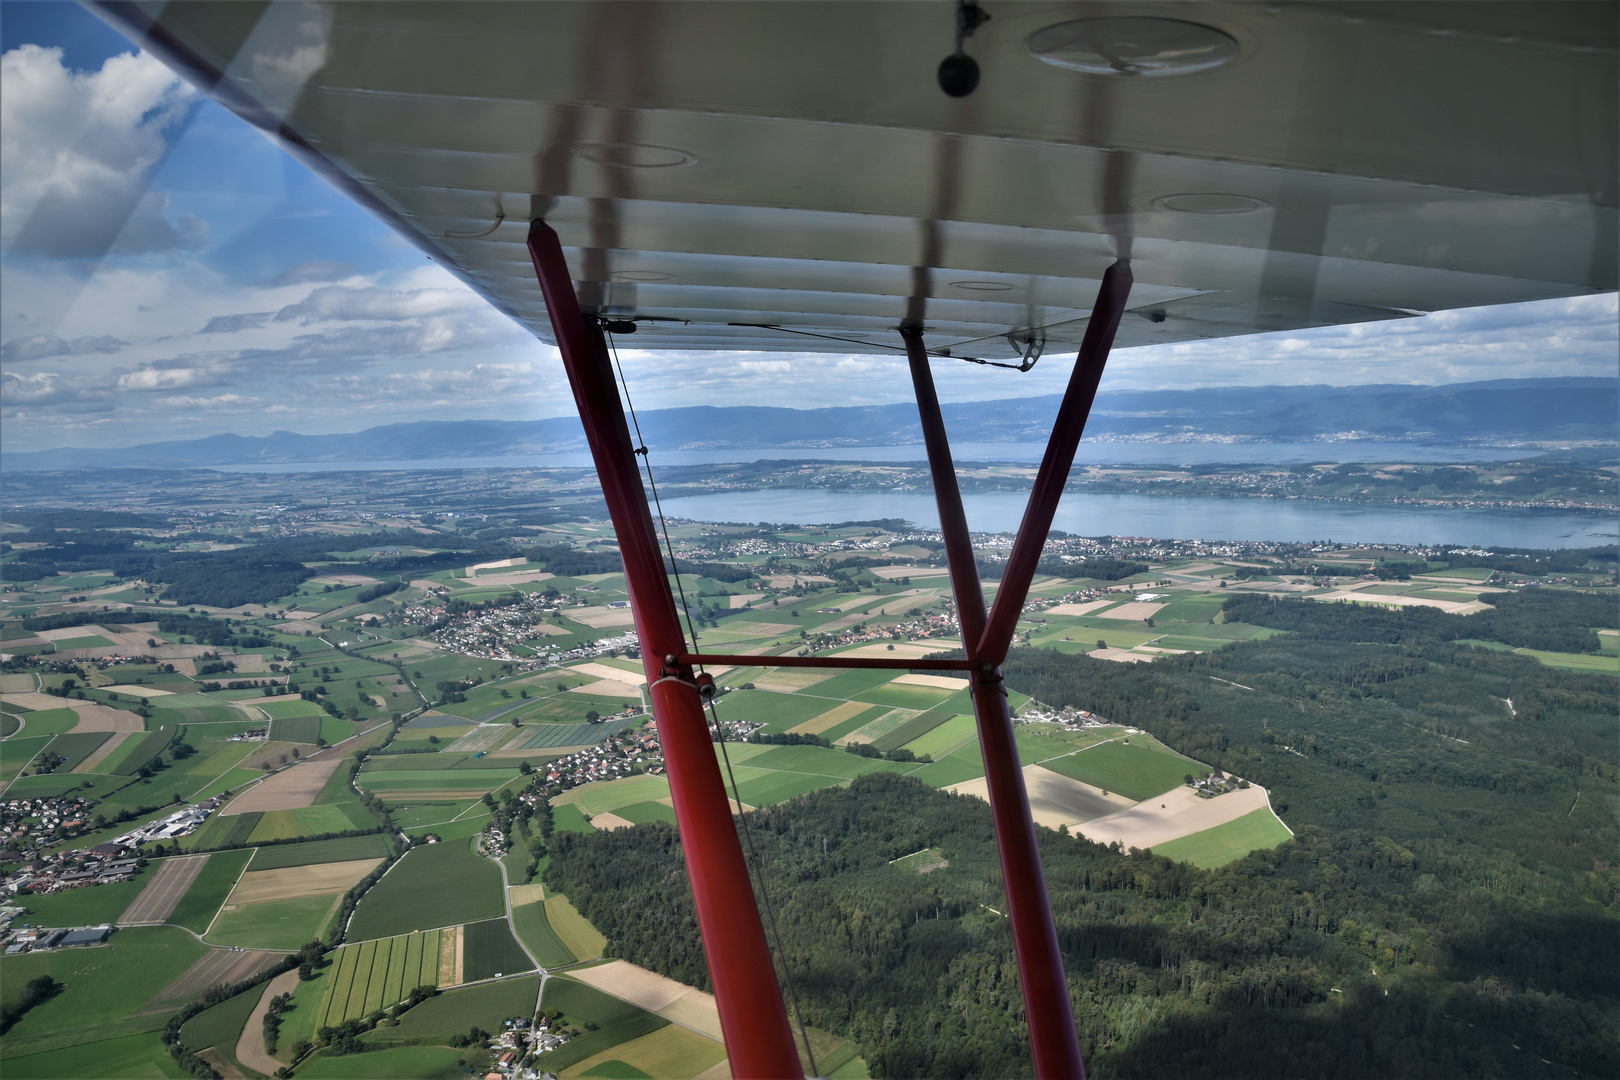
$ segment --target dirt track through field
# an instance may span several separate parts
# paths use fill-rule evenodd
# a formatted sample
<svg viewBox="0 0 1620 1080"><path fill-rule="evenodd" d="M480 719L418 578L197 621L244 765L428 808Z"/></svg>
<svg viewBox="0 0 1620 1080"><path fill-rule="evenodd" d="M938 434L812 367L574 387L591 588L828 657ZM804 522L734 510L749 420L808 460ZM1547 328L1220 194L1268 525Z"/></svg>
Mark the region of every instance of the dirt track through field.
<svg viewBox="0 0 1620 1080"><path fill-rule="evenodd" d="M377 858L300 866L244 873L227 899L227 906L302 898L345 892L384 860Z"/></svg>
<svg viewBox="0 0 1620 1080"><path fill-rule="evenodd" d="M147 884L117 920L119 925L156 924L164 922L207 863L209 855L165 859Z"/></svg>
<svg viewBox="0 0 1620 1080"><path fill-rule="evenodd" d="M134 733L126 731L119 731L114 733L93 752L70 771L79 774L92 773L97 771L97 767L105 760L125 741Z"/></svg>
<svg viewBox="0 0 1620 1080"><path fill-rule="evenodd" d="M235 1058L247 1067L268 1076L282 1068L284 1064L265 1052L263 1024L271 998L284 993L291 993L297 985L298 975L296 969L277 976L266 984L258 1004L248 1019L235 1049Z"/></svg>
<svg viewBox="0 0 1620 1080"><path fill-rule="evenodd" d="M294 809L311 806L328 781L343 763L343 758L335 757L327 760L306 760L263 781L240 795L220 812L224 817L253 812Z"/></svg>
<svg viewBox="0 0 1620 1080"><path fill-rule="evenodd" d="M143 1006L142 1013L164 1012L199 996L211 987L229 985L247 978L282 958L286 953L266 950L252 950L236 951L224 948L212 948L177 978L161 990Z"/></svg>

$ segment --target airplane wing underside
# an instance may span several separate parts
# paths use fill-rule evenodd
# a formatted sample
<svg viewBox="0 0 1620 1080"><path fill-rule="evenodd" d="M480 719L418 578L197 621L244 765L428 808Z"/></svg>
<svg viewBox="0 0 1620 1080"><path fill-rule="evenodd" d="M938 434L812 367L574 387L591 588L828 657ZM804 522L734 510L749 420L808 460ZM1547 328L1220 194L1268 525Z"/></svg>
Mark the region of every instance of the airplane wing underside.
<svg viewBox="0 0 1620 1080"><path fill-rule="evenodd" d="M543 340L552 334L524 243L529 220L543 216L558 232L585 311L638 321L637 348L842 352L898 349L900 324L924 325L931 351L995 359L1078 344L1104 268L1128 254L1137 280L1117 342L1122 347L1405 317L1422 312L1616 289L1616 15L1611 3L1202 4L984 3L991 19L966 41L984 74L977 92L957 100L940 92L934 68L953 47L955 6L928 2L211 3L99 3L96 10L315 167Z"/></svg>

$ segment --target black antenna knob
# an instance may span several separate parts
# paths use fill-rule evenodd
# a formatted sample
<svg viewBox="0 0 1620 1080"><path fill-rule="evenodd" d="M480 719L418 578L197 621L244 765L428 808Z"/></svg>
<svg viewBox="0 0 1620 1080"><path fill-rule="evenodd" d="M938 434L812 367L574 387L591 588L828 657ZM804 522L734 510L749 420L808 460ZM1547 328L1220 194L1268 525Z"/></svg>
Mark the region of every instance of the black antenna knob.
<svg viewBox="0 0 1620 1080"><path fill-rule="evenodd" d="M940 62L937 75L940 88L948 95L954 98L963 98L973 93L980 81L980 69L976 61L970 56L963 54L952 54Z"/></svg>

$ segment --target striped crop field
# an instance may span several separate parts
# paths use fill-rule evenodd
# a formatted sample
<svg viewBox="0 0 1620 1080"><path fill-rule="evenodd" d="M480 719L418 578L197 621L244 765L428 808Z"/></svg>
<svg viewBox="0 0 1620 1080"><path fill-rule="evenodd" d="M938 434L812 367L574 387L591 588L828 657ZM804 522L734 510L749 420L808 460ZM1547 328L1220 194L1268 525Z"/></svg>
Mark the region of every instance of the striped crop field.
<svg viewBox="0 0 1620 1080"><path fill-rule="evenodd" d="M385 986L391 951L391 941L377 942L377 947L374 953L370 977L363 1006L363 1015L368 1015L392 1003L384 1000Z"/></svg>
<svg viewBox="0 0 1620 1080"><path fill-rule="evenodd" d="M336 952L334 975L322 1004L317 1026L336 1026L350 1019L362 1018L404 999L419 985L440 985L441 931L432 930L344 946Z"/></svg>
<svg viewBox="0 0 1620 1080"><path fill-rule="evenodd" d="M409 941L402 941L391 947L389 954L387 969L387 976L382 995L383 1002L394 1002L405 998L411 988L402 988L406 959L409 952Z"/></svg>
<svg viewBox="0 0 1620 1080"><path fill-rule="evenodd" d="M618 733L628 726L629 720L615 720L597 724L538 724L529 729L529 733L507 749L533 749L566 746L593 745Z"/></svg>

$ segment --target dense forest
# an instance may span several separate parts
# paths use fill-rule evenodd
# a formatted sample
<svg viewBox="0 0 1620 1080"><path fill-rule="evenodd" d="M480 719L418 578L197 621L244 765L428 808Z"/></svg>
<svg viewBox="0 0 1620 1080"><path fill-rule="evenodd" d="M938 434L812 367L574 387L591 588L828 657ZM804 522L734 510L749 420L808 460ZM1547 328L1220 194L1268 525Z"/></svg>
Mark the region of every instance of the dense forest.
<svg viewBox="0 0 1620 1080"><path fill-rule="evenodd" d="M1620 628L1620 612L1612 598L1561 590L1532 589L1516 593L1486 593L1480 598L1493 609L1470 615L1457 615L1426 607L1408 608L1398 614L1376 604L1346 603L1324 605L1320 602L1254 594L1235 596L1223 604L1224 618L1278 629L1304 631L1324 640L1393 642L1420 639L1497 641L1518 648L1581 653L1600 651L1601 644L1593 628Z"/></svg>
<svg viewBox="0 0 1620 1080"><path fill-rule="evenodd" d="M1006 666L1008 684L1053 705L1072 704L1145 727L1175 748L1266 786L1297 839L1212 872L1041 830L1043 854L1087 1064L1094 1076L1620 1076L1620 892L1615 679L1546 668L1532 658L1454 643L1428 613L1316 604L1307 620L1279 602L1275 622L1294 618L1288 634L1135 666L1035 650L1017 650ZM749 816L808 1023L857 1039L875 1076L1006 1077L1030 1072L1007 926L987 806L881 772ZM675 833L665 825L587 834L557 833L545 876L610 938L610 951L689 983L708 985ZM950 864L921 877L888 861L928 847Z"/></svg>

